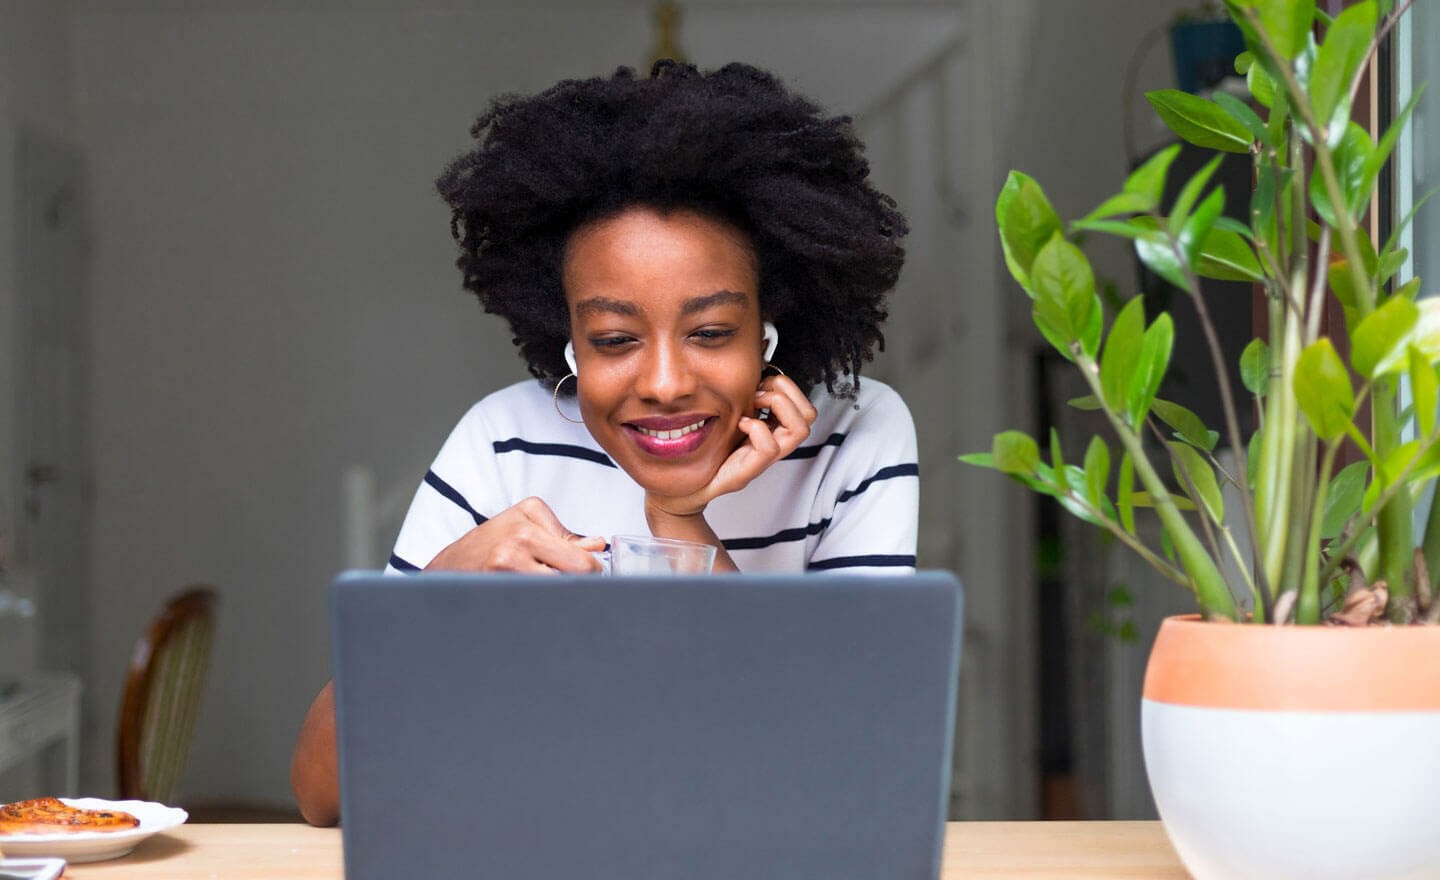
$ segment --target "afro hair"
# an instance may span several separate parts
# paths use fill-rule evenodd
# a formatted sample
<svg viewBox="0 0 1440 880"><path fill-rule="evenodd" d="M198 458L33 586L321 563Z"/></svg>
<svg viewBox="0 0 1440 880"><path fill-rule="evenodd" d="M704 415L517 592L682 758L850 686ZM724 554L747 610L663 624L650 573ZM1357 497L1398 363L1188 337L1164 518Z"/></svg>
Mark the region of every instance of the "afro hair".
<svg viewBox="0 0 1440 880"><path fill-rule="evenodd" d="M832 394L852 395L862 367L883 344L884 301L903 267L906 222L893 201L869 183L869 167L848 116L829 116L766 72L738 62L704 74L693 66L661 61L646 79L623 67L610 77L563 81L538 95L498 97L471 128L478 145L449 164L436 186L452 210L451 232L459 244L463 287L477 296L486 311L505 317L531 373L551 386L568 373L561 351L571 332L561 277L565 245L576 228L635 206L690 210L733 225L747 235L759 265L761 312L776 324L783 342L773 362L807 392L822 381Z"/></svg>

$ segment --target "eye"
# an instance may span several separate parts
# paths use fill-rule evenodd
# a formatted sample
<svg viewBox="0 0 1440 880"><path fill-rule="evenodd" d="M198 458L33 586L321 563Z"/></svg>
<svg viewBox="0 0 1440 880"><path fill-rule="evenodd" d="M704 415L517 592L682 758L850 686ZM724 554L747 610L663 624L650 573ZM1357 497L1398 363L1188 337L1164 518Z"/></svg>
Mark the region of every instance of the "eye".
<svg viewBox="0 0 1440 880"><path fill-rule="evenodd" d="M691 334L691 338L704 345L718 345L736 335L737 330L731 329L706 327L696 330Z"/></svg>
<svg viewBox="0 0 1440 880"><path fill-rule="evenodd" d="M636 341L634 337L622 335L610 335L612 336L594 337L587 340L594 349L602 351L616 351L626 345Z"/></svg>

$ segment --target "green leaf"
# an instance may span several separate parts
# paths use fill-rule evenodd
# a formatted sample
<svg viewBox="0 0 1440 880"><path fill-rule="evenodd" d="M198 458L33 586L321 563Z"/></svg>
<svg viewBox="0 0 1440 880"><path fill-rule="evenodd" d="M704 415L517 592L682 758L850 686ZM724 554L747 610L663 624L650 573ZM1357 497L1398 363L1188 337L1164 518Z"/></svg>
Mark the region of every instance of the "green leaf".
<svg viewBox="0 0 1440 880"><path fill-rule="evenodd" d="M1263 432L1257 430L1251 436L1247 444L1246 462L1247 466L1247 485L1253 493L1256 487L1256 480L1260 464L1263 447Z"/></svg>
<svg viewBox="0 0 1440 880"><path fill-rule="evenodd" d="M1038 306L1032 309L1032 319L1037 328L1054 349L1065 358L1073 362L1075 358L1072 349L1074 337L1066 333L1062 333L1050 325Z"/></svg>
<svg viewBox="0 0 1440 880"><path fill-rule="evenodd" d="M1133 506L1143 508L1153 508L1155 504L1154 500L1148 492L1135 492L1132 496ZM1188 497L1172 495L1171 500L1180 511L1191 511L1196 509L1195 505ZM1174 557L1172 553L1166 553L1173 561Z"/></svg>
<svg viewBox="0 0 1440 880"><path fill-rule="evenodd" d="M1104 398L1111 410L1125 414L1128 408L1129 386L1141 348L1145 326L1142 297L1137 296L1130 299L1116 316L1105 345L1100 365L1100 381Z"/></svg>
<svg viewBox="0 0 1440 880"><path fill-rule="evenodd" d="M1296 363L1294 378L1294 389L1297 401L1317 437L1326 442L1333 442L1344 434L1353 417L1354 409L1354 395L1349 374L1328 337L1322 337L1304 349Z"/></svg>
<svg viewBox="0 0 1440 880"><path fill-rule="evenodd" d="M993 457L992 453L986 452L982 453L971 453L963 454L957 457L959 461L975 466L987 468L995 468Z"/></svg>
<svg viewBox="0 0 1440 880"><path fill-rule="evenodd" d="M1324 540L1335 538L1340 534L1351 517L1359 513L1370 465L1365 461L1358 461L1343 468L1331 481L1326 498L1320 537Z"/></svg>
<svg viewBox="0 0 1440 880"><path fill-rule="evenodd" d="M1259 64L1253 64L1246 73L1247 89L1257 102L1267 108L1272 108L1280 90L1273 77ZM1272 134L1271 140L1275 140Z"/></svg>
<svg viewBox="0 0 1440 880"><path fill-rule="evenodd" d="M1353 218L1358 216L1368 203L1374 180L1366 181L1366 168L1375 149L1367 132L1356 123L1350 122L1343 127L1343 135L1332 153L1333 162L1347 212ZM1317 167L1310 180L1309 196L1317 214L1328 224L1335 225L1337 220L1323 176Z"/></svg>
<svg viewBox="0 0 1440 880"><path fill-rule="evenodd" d="M1406 215L1401 220L1392 230L1388 239L1381 253L1381 259L1386 254L1395 250L1405 229L1410 225L1414 217L1429 199L1440 192L1440 185L1430 189L1414 201Z"/></svg>
<svg viewBox="0 0 1440 880"><path fill-rule="evenodd" d="M1202 455L1189 445L1170 441L1167 445L1172 453L1175 476L1188 496L1205 510L1214 523L1223 522L1223 498L1213 466Z"/></svg>
<svg viewBox="0 0 1440 880"><path fill-rule="evenodd" d="M1255 24L1269 36L1269 41L1279 58L1285 61L1291 60L1305 48L1315 17L1316 10L1314 0L1226 0L1226 4L1247 38L1247 46L1259 54L1259 40L1255 38ZM1253 22L1247 11L1253 12L1255 18Z"/></svg>
<svg viewBox="0 0 1440 880"><path fill-rule="evenodd" d="M1173 324L1168 314L1162 312L1144 333L1135 373L1131 378L1127 403L1127 412L1131 424L1139 426L1143 423L1167 370L1173 343Z"/></svg>
<svg viewBox="0 0 1440 880"><path fill-rule="evenodd" d="M1216 91L1212 97L1213 101L1243 125L1249 132L1253 140L1268 144L1270 139L1265 124L1253 110L1248 103L1224 91Z"/></svg>
<svg viewBox="0 0 1440 880"><path fill-rule="evenodd" d="M1379 259L1377 266L1377 284L1383 286L1397 272L1403 267L1409 256L1409 251L1401 247L1400 249L1384 253Z"/></svg>
<svg viewBox="0 0 1440 880"><path fill-rule="evenodd" d="M1258 238L1264 239L1273 251L1276 246L1276 227L1277 193L1283 193L1289 185L1294 175L1293 169L1280 169L1268 164L1262 164L1259 170L1256 186L1251 200L1250 209L1253 227Z"/></svg>
<svg viewBox="0 0 1440 880"><path fill-rule="evenodd" d="M1440 361L1440 297L1425 297L1415 302L1420 314L1411 342L1427 362L1433 365ZM1418 287L1419 279L1415 277L1391 298L1411 298L1404 293L1413 285Z"/></svg>
<svg viewBox="0 0 1440 880"><path fill-rule="evenodd" d="M1205 451L1212 451L1218 440L1218 434L1207 429L1201 419L1194 413L1181 405L1161 399L1155 399L1152 404L1152 413L1174 431L1179 440Z"/></svg>
<svg viewBox="0 0 1440 880"><path fill-rule="evenodd" d="M1242 353L1240 364L1242 381L1245 387L1254 395L1262 397L1266 394L1269 380L1270 362L1269 346L1264 340L1258 337L1251 340Z"/></svg>
<svg viewBox="0 0 1440 880"><path fill-rule="evenodd" d="M1264 275L1258 259L1244 237L1228 228L1221 228L1220 222L1229 218L1221 217L1206 239L1200 251L1195 268L1196 273L1201 277L1227 281L1264 281Z"/></svg>
<svg viewBox="0 0 1440 880"><path fill-rule="evenodd" d="M1081 329L1080 340L1081 350L1089 357L1094 358L1098 352L1103 329L1104 310L1097 290L1089 296L1089 305L1085 312L1088 317L1085 324Z"/></svg>
<svg viewBox="0 0 1440 880"><path fill-rule="evenodd" d="M1253 138L1245 125L1215 103L1179 90L1165 89L1146 93L1146 98L1167 126L1182 139L1199 147L1237 153L1250 153Z"/></svg>
<svg viewBox="0 0 1440 880"><path fill-rule="evenodd" d="M1014 474L1034 474L1040 461L1038 446L1035 441L1024 432L1009 430L995 435L992 442L992 466L1005 473Z"/></svg>
<svg viewBox="0 0 1440 880"><path fill-rule="evenodd" d="M1212 227L1224 208L1224 191L1218 187L1209 193L1186 221L1179 235L1179 246L1187 262L1192 269L1198 266L1198 258L1203 245L1211 234Z"/></svg>
<svg viewBox="0 0 1440 880"><path fill-rule="evenodd" d="M1239 236L1246 242L1254 241L1255 237L1250 227L1232 217L1223 215L1215 220L1214 229L1231 232Z"/></svg>
<svg viewBox="0 0 1440 880"><path fill-rule="evenodd" d="M1440 380L1434 368L1417 348L1412 346L1408 347L1411 394L1414 403L1415 419L1420 437L1428 437L1434 432L1437 404L1440 400Z"/></svg>
<svg viewBox="0 0 1440 880"><path fill-rule="evenodd" d="M1055 427L1051 427L1049 433L1049 447L1054 479L1058 482L1062 489L1068 490L1073 483L1069 480L1063 456L1059 435ZM1083 474L1081 483L1083 486Z"/></svg>
<svg viewBox="0 0 1440 880"><path fill-rule="evenodd" d="M1342 126L1349 117L1348 90L1355 75L1367 54L1376 29L1377 13L1374 2L1367 0L1344 9L1328 28L1310 73L1309 92L1317 123L1326 125L1333 132L1335 127L1333 122L1338 116Z"/></svg>
<svg viewBox="0 0 1440 880"><path fill-rule="evenodd" d="M1031 280L1036 312L1068 345L1080 342L1098 307L1094 276L1088 260L1080 249L1066 240L1058 231L1036 256L1031 267Z"/></svg>
<svg viewBox="0 0 1440 880"><path fill-rule="evenodd" d="M1188 180L1177 196L1168 219L1168 230L1178 237L1189 218L1190 212L1219 166L1222 156L1215 156Z"/></svg>
<svg viewBox="0 0 1440 880"><path fill-rule="evenodd" d="M1367 193L1373 188L1384 165L1388 160L1412 113L1424 92L1425 82L1417 85L1405 106L1396 116L1389 126L1381 135L1378 143L1368 156L1364 169L1364 181L1361 188Z"/></svg>
<svg viewBox="0 0 1440 880"><path fill-rule="evenodd" d="M1127 178L1120 193L1109 198L1083 218L1081 223L1121 214L1145 213L1155 210L1160 204L1168 170L1180 150L1180 144L1174 144L1156 153L1134 170Z"/></svg>
<svg viewBox="0 0 1440 880"><path fill-rule="evenodd" d="M1151 216L1140 216L1121 221L1098 219L1084 219L1071 223L1071 230L1092 231L1132 240L1152 235L1158 228L1156 221Z"/></svg>
<svg viewBox="0 0 1440 880"><path fill-rule="evenodd" d="M1143 213L1151 210L1156 206L1143 196L1135 193L1122 192L1108 198L1088 214L1085 219L1095 219L1124 214Z"/></svg>
<svg viewBox="0 0 1440 880"><path fill-rule="evenodd" d="M1174 144L1157 152L1138 167L1128 176L1123 187L1124 192L1141 196L1150 204L1146 210L1152 210L1160 205L1169 168L1180 151L1180 144Z"/></svg>
<svg viewBox="0 0 1440 880"><path fill-rule="evenodd" d="M1182 266L1169 233L1158 228L1147 231L1135 239L1135 249L1137 256L1146 267L1181 290L1186 290L1188 283ZM1138 220L1153 218L1134 218Z"/></svg>
<svg viewBox="0 0 1440 880"><path fill-rule="evenodd" d="M1134 467L1128 451L1123 454L1117 478L1117 485L1116 489L1119 519L1123 528L1129 533L1133 535L1135 531L1133 494L1134 486Z"/></svg>
<svg viewBox="0 0 1440 880"><path fill-rule="evenodd" d="M1110 461L1109 451L1104 441L1098 436L1093 436L1086 452L1084 463L1085 482L1088 498L1098 505L1098 501L1106 496L1106 487L1108 482Z"/></svg>
<svg viewBox="0 0 1440 880"><path fill-rule="evenodd" d="M1358 324L1352 335L1351 363L1358 375L1370 379L1406 369L1408 358L1406 346L1412 332L1419 322L1420 310L1415 304L1403 297L1392 297Z"/></svg>
<svg viewBox="0 0 1440 880"><path fill-rule="evenodd" d="M1039 186L1032 178L1020 172L1011 171L997 199L996 216L1006 263L1012 275L1022 287L1029 291L1031 266L1037 254L1062 228L1060 220Z"/></svg>

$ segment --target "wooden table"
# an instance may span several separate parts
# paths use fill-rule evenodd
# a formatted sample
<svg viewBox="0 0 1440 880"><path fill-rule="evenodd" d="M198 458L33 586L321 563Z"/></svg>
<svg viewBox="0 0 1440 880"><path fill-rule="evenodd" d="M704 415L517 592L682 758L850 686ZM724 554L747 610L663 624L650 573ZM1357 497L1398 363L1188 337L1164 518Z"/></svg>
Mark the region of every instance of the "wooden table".
<svg viewBox="0 0 1440 880"><path fill-rule="evenodd" d="M1099 880L1103 878L1145 878L1155 880L1188 878L1157 822L960 822L948 824L942 879L999 878L1006 880ZM200 878L219 880L270 880L281 878L300 880L339 880L343 876L340 832L336 829L318 829L299 824L209 825L185 825L145 841L130 855L119 860L70 866L65 875L68 880L189 880Z"/></svg>

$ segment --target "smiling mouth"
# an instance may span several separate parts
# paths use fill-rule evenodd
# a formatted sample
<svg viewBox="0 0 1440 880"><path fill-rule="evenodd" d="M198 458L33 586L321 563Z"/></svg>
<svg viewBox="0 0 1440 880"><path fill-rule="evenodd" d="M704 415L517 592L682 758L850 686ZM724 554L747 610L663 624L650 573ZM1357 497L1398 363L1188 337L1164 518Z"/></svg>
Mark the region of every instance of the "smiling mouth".
<svg viewBox="0 0 1440 880"><path fill-rule="evenodd" d="M701 419L691 424L668 430L656 430L637 425L631 425L635 430L646 436L661 440L675 440L699 430L704 427L708 419Z"/></svg>

